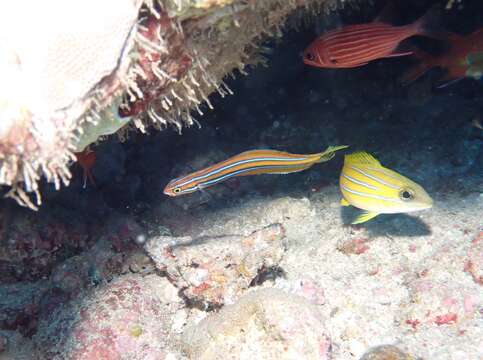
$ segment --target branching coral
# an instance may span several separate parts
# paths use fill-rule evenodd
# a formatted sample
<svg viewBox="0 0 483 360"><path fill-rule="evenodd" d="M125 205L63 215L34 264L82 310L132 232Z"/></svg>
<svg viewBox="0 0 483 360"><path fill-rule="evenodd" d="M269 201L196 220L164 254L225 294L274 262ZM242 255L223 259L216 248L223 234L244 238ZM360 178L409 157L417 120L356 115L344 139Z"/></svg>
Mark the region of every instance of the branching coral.
<svg viewBox="0 0 483 360"><path fill-rule="evenodd" d="M68 184L70 177L68 166L73 159L72 153L83 149L103 136L115 133L125 125L144 131L149 126L160 128L174 126L178 131L197 122L191 115L192 110L203 116L204 106L213 108L208 96L215 91L223 97L232 93L222 78L237 69L244 74L245 65L258 63L261 59L259 42L265 38L280 35L284 19L297 8L316 9L331 8L344 4L342 0L103 0L39 2L31 0L21 4L11 1L3 4L0 19L2 39L0 50L0 73L2 77L0 88L0 185L10 186L9 195L21 204L34 209L41 204L38 183L42 175L59 189L61 183ZM28 193L36 193L36 204L29 198ZM30 24L28 28L18 27L19 22ZM29 7L28 13L21 10L20 6Z"/></svg>

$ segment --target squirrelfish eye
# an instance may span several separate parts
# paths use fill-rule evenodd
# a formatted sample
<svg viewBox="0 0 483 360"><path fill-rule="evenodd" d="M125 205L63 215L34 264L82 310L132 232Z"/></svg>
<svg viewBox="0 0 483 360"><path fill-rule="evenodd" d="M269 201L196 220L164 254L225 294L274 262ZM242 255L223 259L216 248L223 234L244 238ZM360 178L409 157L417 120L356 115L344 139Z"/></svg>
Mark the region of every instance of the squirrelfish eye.
<svg viewBox="0 0 483 360"><path fill-rule="evenodd" d="M173 193L177 194L181 192L181 189L179 188L174 188L173 191Z"/></svg>
<svg viewBox="0 0 483 360"><path fill-rule="evenodd" d="M311 53L310 52L306 54L306 59L310 61L314 61L315 60L315 56Z"/></svg>
<svg viewBox="0 0 483 360"><path fill-rule="evenodd" d="M333 57L329 58L329 61L333 64L337 64L338 62L336 58L331 58Z"/></svg>
<svg viewBox="0 0 483 360"><path fill-rule="evenodd" d="M408 201L413 199L414 198L414 194L412 190L410 189L402 189L399 194L400 199L404 201Z"/></svg>

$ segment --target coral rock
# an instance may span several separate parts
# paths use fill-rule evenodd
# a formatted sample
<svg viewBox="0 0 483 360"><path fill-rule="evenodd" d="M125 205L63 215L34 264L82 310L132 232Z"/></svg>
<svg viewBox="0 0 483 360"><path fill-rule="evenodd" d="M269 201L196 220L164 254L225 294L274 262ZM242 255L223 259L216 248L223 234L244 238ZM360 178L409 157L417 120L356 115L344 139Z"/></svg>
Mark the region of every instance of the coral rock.
<svg viewBox="0 0 483 360"><path fill-rule="evenodd" d="M202 237L195 239L188 237L179 238L163 237L154 238L148 241L145 248L160 270L166 271L167 275L189 300L207 306L219 306L226 303L233 303L250 285L262 272L277 267L285 251L284 242L284 228L279 224L274 224L254 232L248 236L230 236L207 238Z"/></svg>
<svg viewBox="0 0 483 360"><path fill-rule="evenodd" d="M13 331L8 331L0 330L0 360L29 360L33 358L33 345L30 339L26 338L22 336L17 332Z"/></svg>
<svg viewBox="0 0 483 360"><path fill-rule="evenodd" d="M41 300L48 288L48 283L45 281L40 281L36 283L29 283L25 282L21 283L5 285L0 286L0 329L15 330L27 336L31 336L37 325L37 315Z"/></svg>
<svg viewBox="0 0 483 360"><path fill-rule="evenodd" d="M465 266L465 259L459 246L451 245L445 245L425 260L420 270L416 272L416 276L409 282L411 293L411 301L405 322L415 328L424 323L438 326L460 324L474 316L478 308L483 304L480 294L482 289L464 272ZM470 248L470 256L474 255L471 251L478 250L476 246Z"/></svg>
<svg viewBox="0 0 483 360"><path fill-rule="evenodd" d="M272 288L252 292L239 299L237 303L225 307L218 313L202 320L199 324L187 329L183 335L184 348L191 358L202 360L257 358L268 360L273 359L315 359L322 360L331 358L331 341L317 307L301 297Z"/></svg>
<svg viewBox="0 0 483 360"><path fill-rule="evenodd" d="M64 260L68 253L83 248L89 240L89 231L86 225L81 223L75 218L64 221L52 214L40 217L29 211L12 207L2 206L0 212L3 218L0 235L0 280L8 282L23 280L35 280L48 275L53 265Z"/></svg>
<svg viewBox="0 0 483 360"><path fill-rule="evenodd" d="M102 287L94 288L91 294L84 298L59 306L49 313L44 314L37 333L33 338L38 352L38 359L145 359L163 359L169 352L168 348L170 321L170 314L174 313L178 305L169 305L166 294L171 292L172 285L166 280L155 275L150 275L145 277L135 275L122 277Z"/></svg>

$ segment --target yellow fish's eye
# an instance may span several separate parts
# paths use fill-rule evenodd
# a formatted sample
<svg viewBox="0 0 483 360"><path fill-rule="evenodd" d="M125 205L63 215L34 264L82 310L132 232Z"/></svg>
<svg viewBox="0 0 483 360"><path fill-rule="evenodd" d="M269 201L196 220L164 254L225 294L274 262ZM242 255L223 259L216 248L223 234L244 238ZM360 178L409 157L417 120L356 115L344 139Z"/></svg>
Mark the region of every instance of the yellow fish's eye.
<svg viewBox="0 0 483 360"><path fill-rule="evenodd" d="M403 189L399 192L399 196L401 200L406 201L412 200L414 197L414 192L410 189Z"/></svg>
<svg viewBox="0 0 483 360"><path fill-rule="evenodd" d="M181 192L181 189L179 188L174 188L173 191L173 193L177 194Z"/></svg>

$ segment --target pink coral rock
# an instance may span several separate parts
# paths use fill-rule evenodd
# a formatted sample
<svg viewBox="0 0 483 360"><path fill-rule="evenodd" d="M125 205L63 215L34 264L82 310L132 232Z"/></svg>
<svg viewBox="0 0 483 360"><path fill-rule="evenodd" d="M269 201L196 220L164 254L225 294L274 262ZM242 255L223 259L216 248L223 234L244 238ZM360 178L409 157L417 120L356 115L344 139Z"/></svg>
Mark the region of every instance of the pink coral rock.
<svg viewBox="0 0 483 360"><path fill-rule="evenodd" d="M107 360L120 359L163 359L170 353L168 346L170 339L170 314L174 314L180 304L170 299L172 287L166 279L153 275L143 277L139 275L123 276L108 284L94 289L89 296L56 308L50 313L44 315L34 339L38 353L36 359L103 359Z"/></svg>
<svg viewBox="0 0 483 360"><path fill-rule="evenodd" d="M426 324L432 326L450 326L455 324L462 325L477 315L477 309L483 305L481 298L481 289L476 281L474 282L464 271L470 272L464 265L468 260L464 258L464 252L461 247L450 244L440 248L424 261L420 270L416 272L414 278L409 281L409 286L411 294L411 300L404 322L418 330L418 325ZM477 246L471 246L469 252L470 259L477 261L478 256Z"/></svg>

